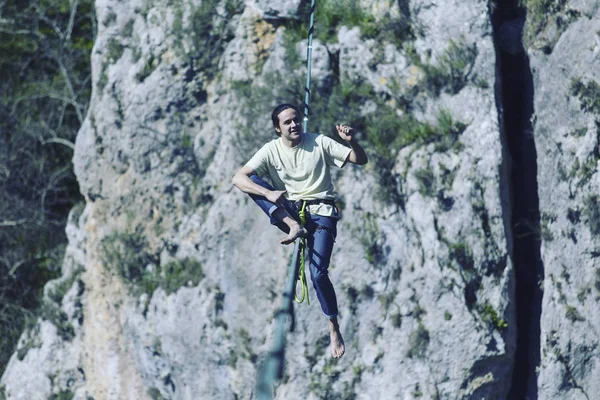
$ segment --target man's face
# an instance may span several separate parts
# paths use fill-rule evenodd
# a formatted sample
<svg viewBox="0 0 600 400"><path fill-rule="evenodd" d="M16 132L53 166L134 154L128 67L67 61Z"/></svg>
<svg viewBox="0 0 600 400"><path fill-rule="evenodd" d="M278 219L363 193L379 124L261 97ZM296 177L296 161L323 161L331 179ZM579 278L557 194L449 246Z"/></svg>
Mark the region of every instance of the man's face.
<svg viewBox="0 0 600 400"><path fill-rule="evenodd" d="M294 109L289 108L284 110L278 114L279 126L276 130L284 140L288 141L292 143L296 143L300 141L302 133L302 124L300 118Z"/></svg>

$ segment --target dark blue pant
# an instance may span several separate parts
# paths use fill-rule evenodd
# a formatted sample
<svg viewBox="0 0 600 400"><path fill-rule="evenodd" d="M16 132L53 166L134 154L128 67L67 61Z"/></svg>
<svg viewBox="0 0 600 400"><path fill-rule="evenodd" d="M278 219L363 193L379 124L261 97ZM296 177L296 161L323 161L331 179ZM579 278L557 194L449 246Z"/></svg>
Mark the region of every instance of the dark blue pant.
<svg viewBox="0 0 600 400"><path fill-rule="evenodd" d="M333 246L337 232L336 229L337 219L318 215L311 215L307 212L307 220L305 226L308 232L307 240L308 258L311 277L315 291L323 312L329 318L335 318L338 313L337 302L334 289L328 275L328 269ZM272 213L282 206L274 204L263 196L252 194L249 195L255 202L271 219L271 223L286 233L290 232L288 226L272 217ZM287 200L283 206L293 218L299 221L297 209L294 203ZM257 184L269 190L275 190L270 184L255 174L249 177Z"/></svg>

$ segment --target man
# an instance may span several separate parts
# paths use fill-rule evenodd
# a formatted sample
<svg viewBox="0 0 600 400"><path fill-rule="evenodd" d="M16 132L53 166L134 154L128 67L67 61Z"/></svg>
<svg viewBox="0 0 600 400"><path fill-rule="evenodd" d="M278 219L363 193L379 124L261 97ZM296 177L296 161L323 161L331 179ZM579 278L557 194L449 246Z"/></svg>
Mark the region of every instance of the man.
<svg viewBox="0 0 600 400"><path fill-rule="evenodd" d="M233 177L232 183L242 191L248 194L271 219L271 223L277 226L288 235L279 242L283 244L290 244L300 237L306 237L311 279L324 314L328 317L332 356L338 358L344 354L345 348L337 319L338 312L336 295L327 272L336 235L336 226L340 216L334 202L335 198L329 168L332 164L341 168L348 162L360 165L367 164L367 157L363 149L352 135L352 129L344 125L336 125L337 133L350 147L344 146L326 136L303 132L300 115L296 107L290 104L282 104L273 109L272 120L278 138L271 141L262 147ZM298 210L304 206L307 211L307 220L305 226L299 225ZM260 177L268 175L272 182L272 186Z"/></svg>

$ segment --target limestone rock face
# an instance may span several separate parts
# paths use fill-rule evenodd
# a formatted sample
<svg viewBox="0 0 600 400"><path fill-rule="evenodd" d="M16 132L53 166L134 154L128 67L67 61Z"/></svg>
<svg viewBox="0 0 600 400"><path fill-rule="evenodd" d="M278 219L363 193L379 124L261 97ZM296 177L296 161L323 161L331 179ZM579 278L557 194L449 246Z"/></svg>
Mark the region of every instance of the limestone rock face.
<svg viewBox="0 0 600 400"><path fill-rule="evenodd" d="M541 326L541 362L538 381L540 398L589 399L596 398L600 390L600 354L597 349L600 336L600 322L597 311L600 298L600 265L598 261L598 191L600 182L598 172L599 148L600 94L600 70L596 67L600 58L600 41L598 33L600 26L600 14L597 6L591 8L589 2L569 2L565 11L577 16L562 32L551 49L540 50L537 41L532 42L529 53L534 86L534 109L533 130L538 156L538 174L542 235L541 253L544 263L543 296Z"/></svg>
<svg viewBox="0 0 600 400"><path fill-rule="evenodd" d="M74 166L87 206L72 213L67 229L69 240L61 279L47 284L44 317L24 335L1 380L0 393L9 399L71 398L76 399L254 399L256 378L271 345L292 247L280 246L279 233L248 197L232 187L230 178L263 143L274 138L269 112L277 102L302 100L304 91L306 40L298 24L304 2L264 0L194 0L187 2L97 0L98 35L92 54L93 91L90 109L77 138ZM496 93L496 59L488 1L377 1L360 1L360 6L322 29L313 43L313 114L308 127L329 134L334 122L353 122L371 160L365 167L349 165L334 173L342 216L329 272L337 293L346 353L338 362L329 356L327 326L311 287L311 306L296 305L296 331L289 333L284 376L275 389L275 398L440 399L505 399L511 387L516 340L510 185ZM539 159L539 193L544 231L542 253L545 267L539 399L591 397L599 388L596 307L600 277L596 264L599 204L597 195L598 103L588 99L597 88L598 26L598 10L580 1L581 15L559 36L550 54L532 48L530 54L535 86L535 138Z"/></svg>

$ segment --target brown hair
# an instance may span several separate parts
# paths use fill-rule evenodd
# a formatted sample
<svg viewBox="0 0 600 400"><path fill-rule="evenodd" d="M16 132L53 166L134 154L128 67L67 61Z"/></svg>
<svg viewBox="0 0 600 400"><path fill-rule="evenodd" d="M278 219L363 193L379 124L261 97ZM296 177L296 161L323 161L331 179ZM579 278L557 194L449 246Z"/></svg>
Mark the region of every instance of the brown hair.
<svg viewBox="0 0 600 400"><path fill-rule="evenodd" d="M275 107L273 111L271 116L273 125L278 135L277 128L279 128L279 119L278 115L283 111L287 109L291 109L295 110L298 115L299 111L297 106L288 103L284 103Z"/></svg>

